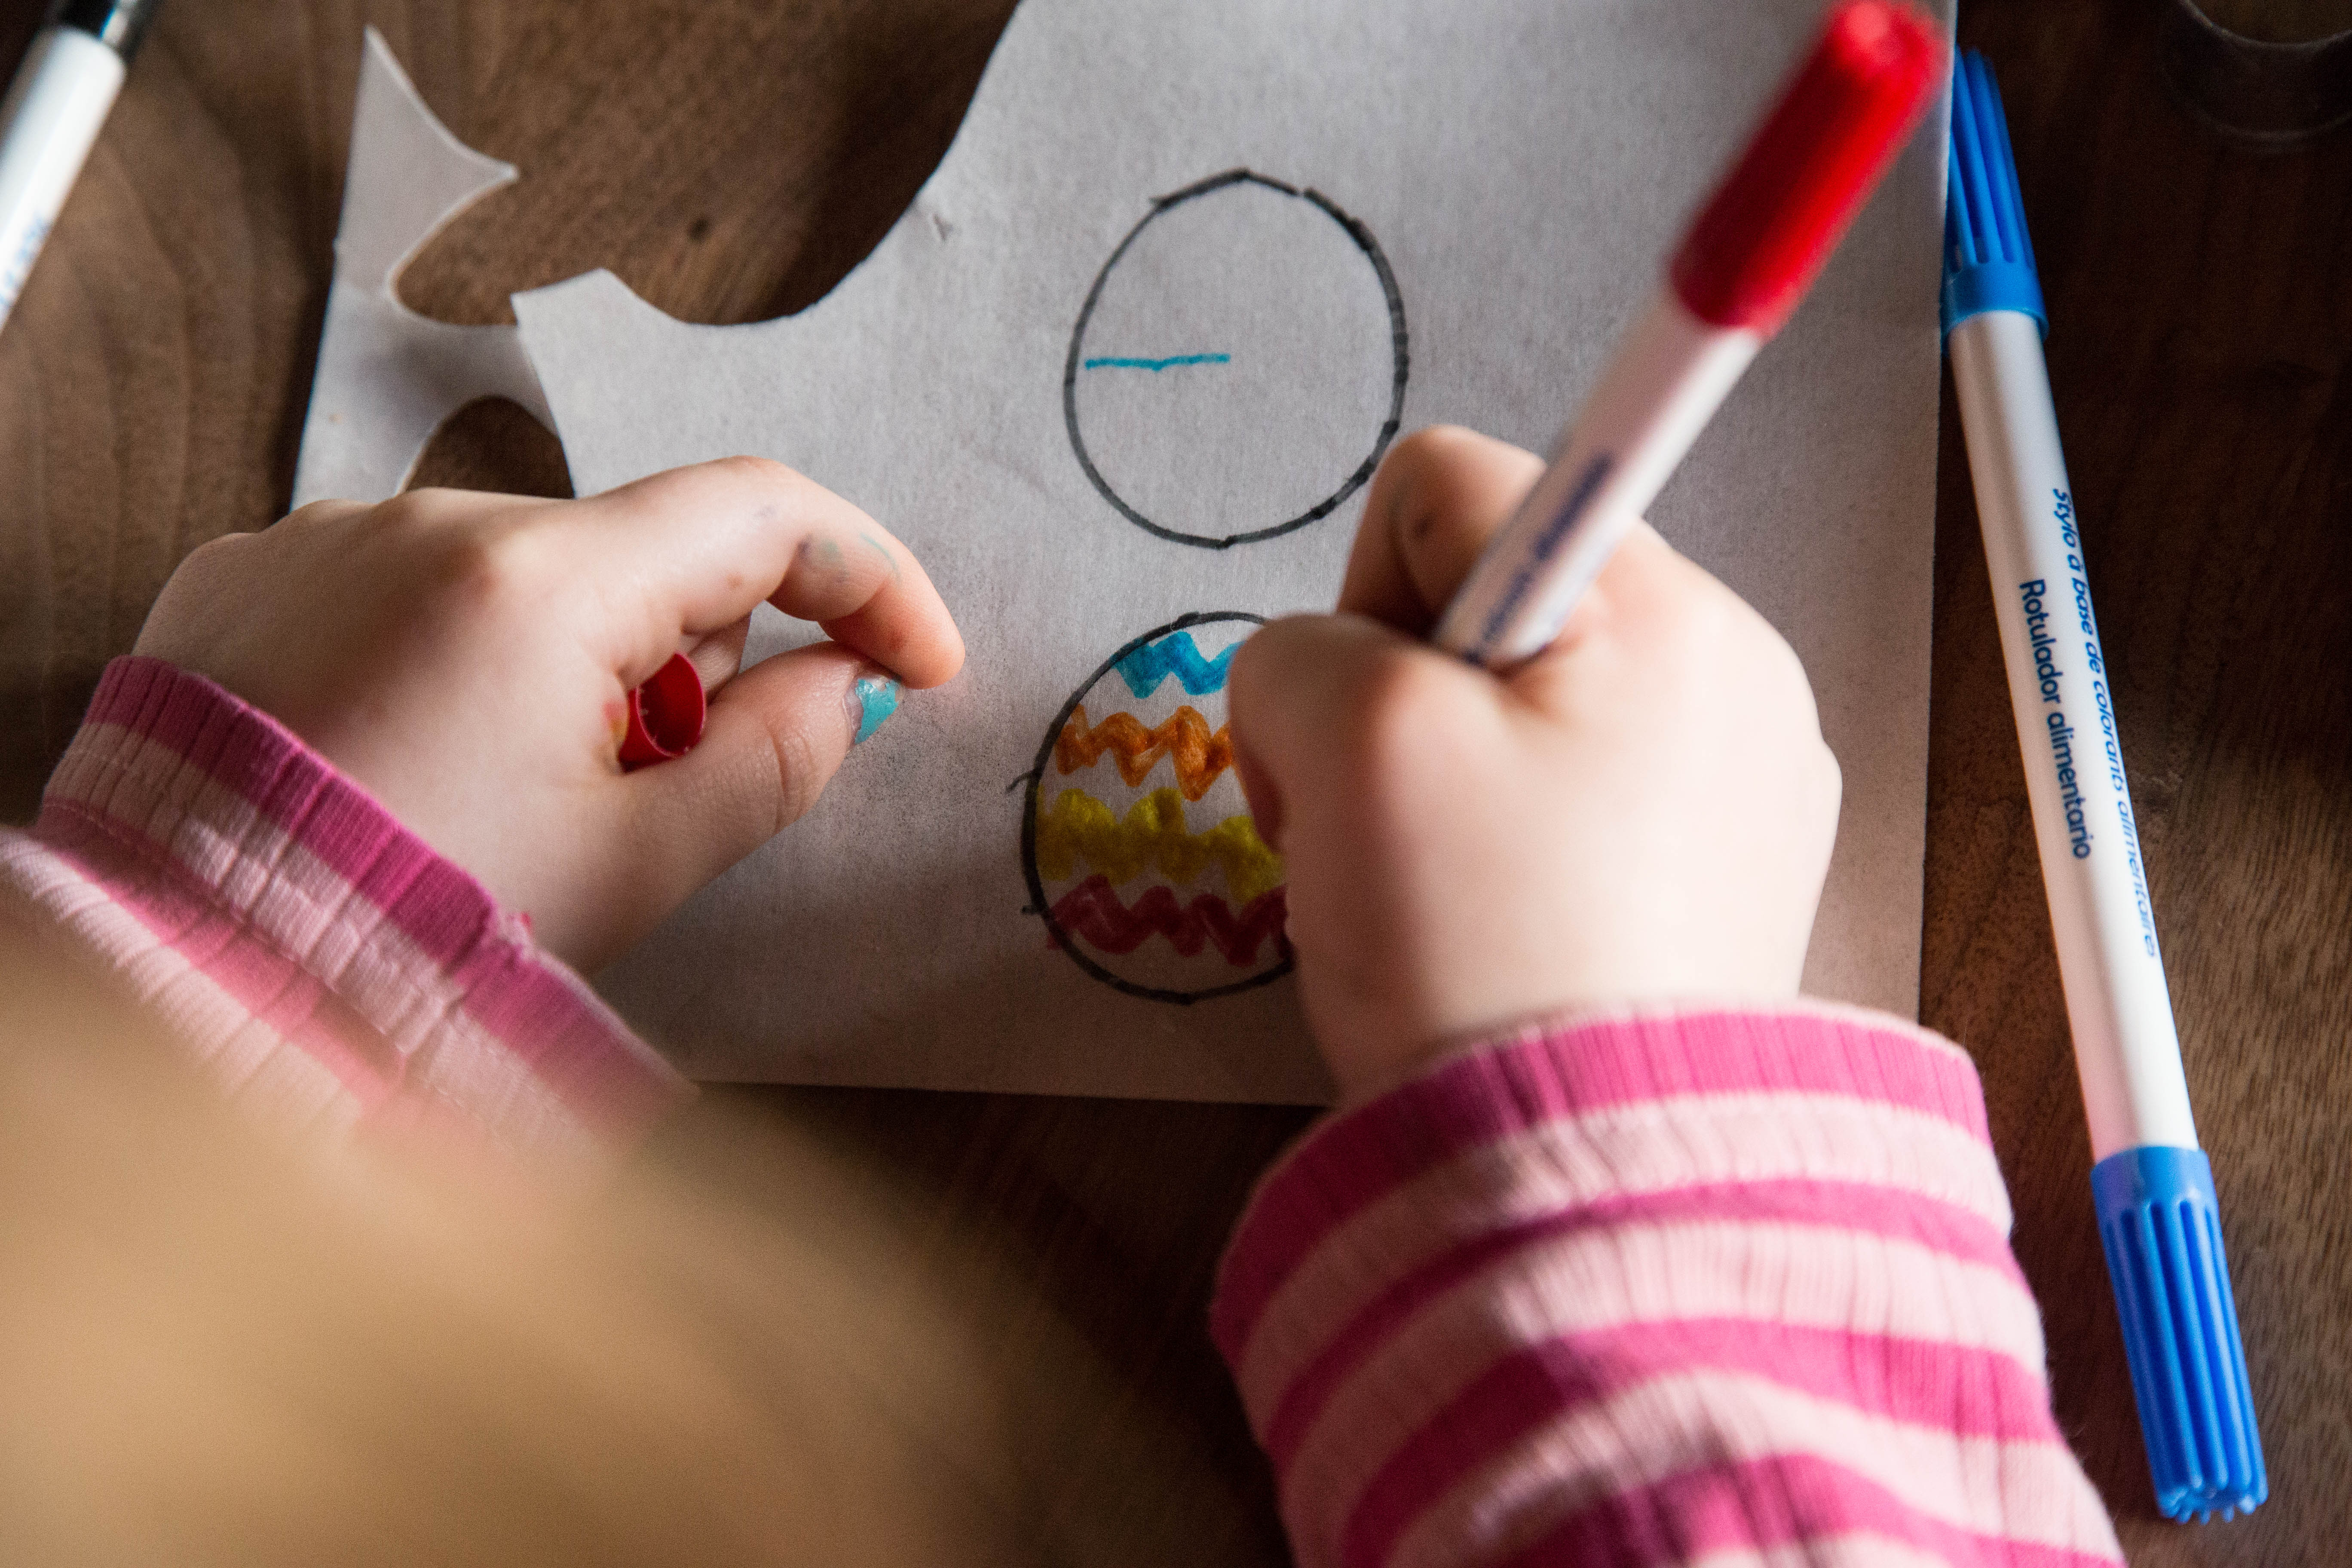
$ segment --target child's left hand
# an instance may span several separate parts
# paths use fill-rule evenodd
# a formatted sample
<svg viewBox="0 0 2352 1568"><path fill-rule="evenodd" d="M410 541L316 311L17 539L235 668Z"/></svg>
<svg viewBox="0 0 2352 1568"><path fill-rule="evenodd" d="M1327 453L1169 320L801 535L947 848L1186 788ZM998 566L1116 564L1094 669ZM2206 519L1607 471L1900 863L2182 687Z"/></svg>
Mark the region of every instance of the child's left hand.
<svg viewBox="0 0 2352 1568"><path fill-rule="evenodd" d="M887 674L917 689L947 681L962 665L963 643L940 596L907 549L855 507L780 465L742 458L677 469L583 500L551 501L451 491L415 490L374 507L323 501L263 531L213 540L184 560L151 612L134 650L202 675L274 715L375 795L429 845L480 879L505 906L527 912L543 946L583 969L614 957L705 883L808 810L859 731L858 681ZM625 775L615 761L628 690L688 647L713 696L704 739L686 757ZM822 626L831 639L736 672L749 612L761 602Z"/></svg>

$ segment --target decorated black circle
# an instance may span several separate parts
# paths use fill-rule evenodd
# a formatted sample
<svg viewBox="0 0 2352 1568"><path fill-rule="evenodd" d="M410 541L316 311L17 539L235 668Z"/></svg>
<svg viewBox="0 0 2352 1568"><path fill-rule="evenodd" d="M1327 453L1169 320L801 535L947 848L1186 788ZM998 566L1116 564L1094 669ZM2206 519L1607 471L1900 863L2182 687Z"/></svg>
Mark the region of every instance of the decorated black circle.
<svg viewBox="0 0 2352 1568"><path fill-rule="evenodd" d="M1286 888L1280 860L1258 837L1232 766L1225 721L1225 674L1234 651L1263 619L1240 611L1190 614L1134 638L1106 659L1067 700L1048 729L1026 781L1021 844L1032 910L1044 921L1052 943L1090 976L1129 995L1187 1005L1268 984L1294 966L1286 931Z"/></svg>

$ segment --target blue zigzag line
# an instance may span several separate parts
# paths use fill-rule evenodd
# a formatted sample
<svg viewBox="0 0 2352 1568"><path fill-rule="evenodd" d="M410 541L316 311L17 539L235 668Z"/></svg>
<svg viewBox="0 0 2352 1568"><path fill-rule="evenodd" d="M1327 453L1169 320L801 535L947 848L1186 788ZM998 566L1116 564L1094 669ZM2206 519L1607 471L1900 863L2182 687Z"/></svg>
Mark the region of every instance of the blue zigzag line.
<svg viewBox="0 0 2352 1568"><path fill-rule="evenodd" d="M1148 698L1172 674L1189 695L1199 696L1221 690L1225 685L1229 665L1239 643L1229 646L1213 658L1203 659L1190 632L1179 631L1135 650L1118 660L1115 668L1135 699Z"/></svg>

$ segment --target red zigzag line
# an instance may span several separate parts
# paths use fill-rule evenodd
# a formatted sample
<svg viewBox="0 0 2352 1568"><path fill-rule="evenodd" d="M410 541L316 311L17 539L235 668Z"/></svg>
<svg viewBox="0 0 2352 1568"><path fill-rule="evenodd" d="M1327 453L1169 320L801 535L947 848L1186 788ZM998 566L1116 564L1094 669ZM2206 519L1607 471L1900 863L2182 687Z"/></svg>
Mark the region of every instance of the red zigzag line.
<svg viewBox="0 0 2352 1568"><path fill-rule="evenodd" d="M1222 896L1203 892L1181 906L1171 888L1155 884L1144 891L1131 909L1123 903L1107 878L1097 872L1063 896L1051 909L1056 926L1108 953L1131 953L1155 932L1166 938L1183 957L1198 955L1204 943L1213 943L1228 963L1238 967L1255 963L1260 944L1271 938L1279 954L1287 954L1286 889L1276 888L1250 901L1237 917Z"/></svg>

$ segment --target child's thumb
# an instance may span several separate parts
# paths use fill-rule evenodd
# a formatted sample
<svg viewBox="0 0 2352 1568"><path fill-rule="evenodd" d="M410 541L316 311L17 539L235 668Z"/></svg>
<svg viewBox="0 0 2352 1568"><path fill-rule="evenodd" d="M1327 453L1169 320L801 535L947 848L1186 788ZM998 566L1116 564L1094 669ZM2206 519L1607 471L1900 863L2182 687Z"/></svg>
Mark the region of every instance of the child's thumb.
<svg viewBox="0 0 2352 1568"><path fill-rule="evenodd" d="M623 785L638 795L630 840L636 863L631 896L656 920L810 810L854 744L872 733L897 705L898 684L853 650L824 641L770 658L738 675L712 698L703 738L685 756L635 772Z"/></svg>

